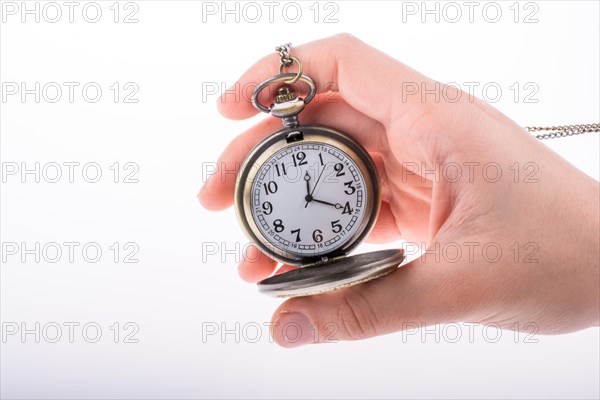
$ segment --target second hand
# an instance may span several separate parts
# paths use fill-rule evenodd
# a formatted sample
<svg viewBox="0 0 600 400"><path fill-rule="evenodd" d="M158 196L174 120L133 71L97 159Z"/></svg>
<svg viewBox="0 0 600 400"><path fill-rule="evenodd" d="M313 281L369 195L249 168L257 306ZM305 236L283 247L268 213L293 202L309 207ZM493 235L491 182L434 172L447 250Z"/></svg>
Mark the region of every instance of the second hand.
<svg viewBox="0 0 600 400"><path fill-rule="evenodd" d="M312 196L317 186L320 181L320 179L325 170L325 166L324 166L318 177L318 178L311 192L307 195L306 199L307 201L305 205L305 209L307 207L309 202L313 200ZM308 176L308 172L307 170L307 174Z"/></svg>

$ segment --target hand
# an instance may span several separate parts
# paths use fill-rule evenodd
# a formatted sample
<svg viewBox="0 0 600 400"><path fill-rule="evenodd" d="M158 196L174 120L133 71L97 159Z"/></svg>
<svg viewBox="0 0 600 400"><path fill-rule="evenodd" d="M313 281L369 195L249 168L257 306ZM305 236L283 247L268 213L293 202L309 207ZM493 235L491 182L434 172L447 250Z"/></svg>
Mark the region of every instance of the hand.
<svg viewBox="0 0 600 400"><path fill-rule="evenodd" d="M311 177L307 170L306 173L304 177L305 182L306 180L307 197L311 195L310 190L310 182L309 184Z"/></svg>
<svg viewBox="0 0 600 400"><path fill-rule="evenodd" d="M343 208L342 207L339 203L334 204L329 202L324 201L313 198L312 193L315 193L314 192L314 187L312 192L311 191L309 182L311 178L307 170L304 177L304 179L306 182L307 194L305 197L306 203L305 208L307 207L310 202L315 201L315 202L333 206L337 209ZM324 170L324 167L317 181L317 184ZM316 189L316 184L315 187Z"/></svg>
<svg viewBox="0 0 600 400"><path fill-rule="evenodd" d="M497 324L503 328L534 323L541 333L562 333L599 325L599 184L558 156L493 107L454 88L445 87L350 36L342 35L296 47L293 54L302 60L305 74L314 78L320 88L331 88L334 81L339 91L333 95L324 93L299 116L302 122L331 126L351 135L366 147L376 161L383 186L383 207L369 240L387 243L401 238L414 243L426 243L427 253L385 277L353 287L316 296L288 299L275 311L273 335L278 344L289 347L312 342L314 337L325 338L332 330L315 335L311 327L320 330L329 323L337 324L337 339L361 339L400 330L411 324L430 324L462 321ZM261 139L280 128L280 121L270 117L234 139L221 156L219 165L238 166L252 147ZM224 209L232 204L235 178L227 174L223 182L216 173L201 190L198 198L207 209ZM277 265L275 261L251 255L253 261L242 261L239 272L245 280L256 281L271 275ZM239 79L240 86L263 80L277 71L277 57L270 55L258 62ZM249 102L235 103L231 95L218 104L221 114L232 119L246 119L258 113ZM295 343L288 342L280 329L289 321L302 325L302 337ZM422 91L445 88L438 100Z"/></svg>
<svg viewBox="0 0 600 400"><path fill-rule="evenodd" d="M305 207L306 209L308 206L309 202L313 201L309 182L311 178L307 170L304 178L306 182L307 191L307 195L305 197L306 202Z"/></svg>

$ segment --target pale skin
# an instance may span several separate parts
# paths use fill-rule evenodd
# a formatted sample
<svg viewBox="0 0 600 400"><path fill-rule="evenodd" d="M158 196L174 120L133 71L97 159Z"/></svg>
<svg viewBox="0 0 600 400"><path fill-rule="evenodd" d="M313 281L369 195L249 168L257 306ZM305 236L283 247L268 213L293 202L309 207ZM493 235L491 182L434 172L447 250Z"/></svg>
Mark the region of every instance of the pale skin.
<svg viewBox="0 0 600 400"><path fill-rule="evenodd" d="M282 346L291 347L331 339L331 322L336 326L335 340L354 340L395 332L416 325L457 322L492 324L508 329L533 324L541 334L561 334L599 325L600 304L599 183L578 170L493 107L451 87L437 102L433 96L403 95L408 87L434 89L436 82L349 35L343 34L294 48L292 53L303 61L304 73L314 79L322 93L300 115L301 122L335 127L359 141L375 158L382 183L383 202L377 222L368 240L382 244L400 239L423 244L431 251L382 278L342 290L284 301L273 315L272 337ZM278 119L269 117L232 140L219 159L219 165L238 166L255 143L282 127ZM214 174L199 192L200 203L209 210L223 210L233 205L234 176ZM278 264L255 249L239 266L239 273L245 281L256 282L273 274ZM277 73L279 57L270 54L256 63L239 79L240 87L251 82L259 82ZM248 101L235 102L235 96L225 96L217 103L222 116L236 120L250 118L258 112ZM303 328L301 337L287 340L281 328L292 322ZM463 176L457 180L453 170L446 169L446 175L433 175L433 169L459 165ZM492 162L500 166L484 173L481 167ZM496 170L500 169L502 176L496 181ZM278 273L293 267L283 266ZM311 328L322 332L316 336ZM336 93L325 93L335 87Z"/></svg>

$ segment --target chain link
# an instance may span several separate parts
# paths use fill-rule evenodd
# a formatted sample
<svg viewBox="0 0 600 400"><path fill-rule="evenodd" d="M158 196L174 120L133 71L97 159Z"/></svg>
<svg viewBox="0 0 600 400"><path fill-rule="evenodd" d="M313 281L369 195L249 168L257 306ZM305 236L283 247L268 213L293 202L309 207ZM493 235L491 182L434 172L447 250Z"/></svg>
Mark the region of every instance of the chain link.
<svg viewBox="0 0 600 400"><path fill-rule="evenodd" d="M524 129L528 132L532 133L539 132L546 132L534 136L540 140L572 136L593 132L600 132L600 123L594 123L592 124L569 125L563 126L541 127L525 127Z"/></svg>
<svg viewBox="0 0 600 400"><path fill-rule="evenodd" d="M302 64L300 60L296 57L289 55L292 47L292 43L287 43L282 45L275 48L280 57L279 74L283 74L283 68L289 68L295 61L298 66L298 70L294 78L287 80L282 81L286 84L291 85L296 83L301 78L302 74Z"/></svg>
<svg viewBox="0 0 600 400"><path fill-rule="evenodd" d="M292 66L290 65L294 62L293 61L290 57L290 52L292 47L292 43L287 43L276 47L275 50L279 55L280 57L280 62L282 66L287 67Z"/></svg>

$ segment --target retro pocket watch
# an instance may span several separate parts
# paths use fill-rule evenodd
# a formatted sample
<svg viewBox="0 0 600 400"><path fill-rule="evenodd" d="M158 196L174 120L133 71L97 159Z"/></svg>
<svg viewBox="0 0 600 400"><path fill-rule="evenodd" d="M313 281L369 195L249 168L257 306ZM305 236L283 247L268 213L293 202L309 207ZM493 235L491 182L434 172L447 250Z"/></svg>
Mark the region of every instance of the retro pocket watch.
<svg viewBox="0 0 600 400"><path fill-rule="evenodd" d="M333 128L319 125L299 125L298 115L316 94L316 85L310 77L302 74L302 65L299 59L289 54L290 45L277 47L280 57L279 74L269 78L257 86L252 96L253 106L282 120L284 128L270 135L255 146L242 164L235 187L235 207L238 218L247 236L259 249L273 259L299 268L267 278L258 283L259 290L266 294L279 297L305 296L345 287L375 279L394 271L404 259L403 249L382 250L358 255L349 255L370 232L377 219L381 200L380 185L375 164L366 150L349 136ZM259 96L262 90L279 84L272 104L268 107L260 103ZM308 86L308 94L303 100L292 86L299 82ZM298 66L298 73L283 73L283 68L291 66L295 62Z"/></svg>

